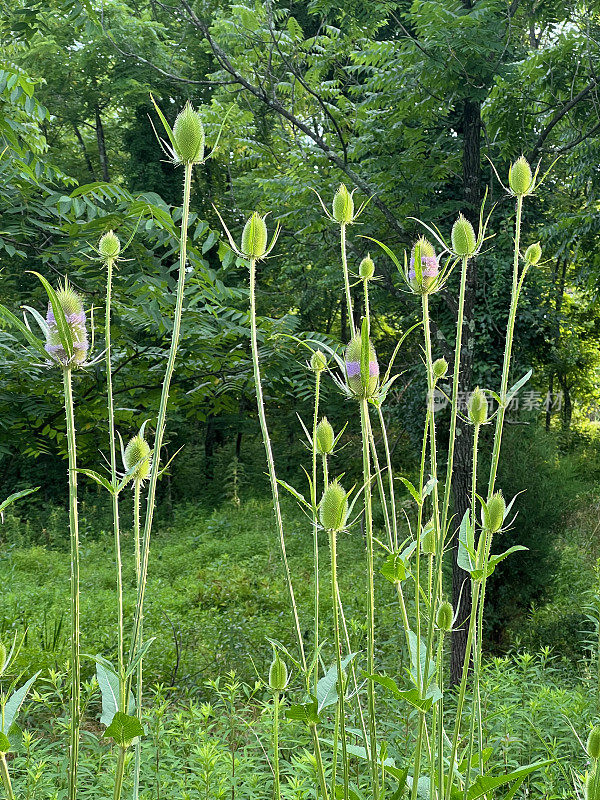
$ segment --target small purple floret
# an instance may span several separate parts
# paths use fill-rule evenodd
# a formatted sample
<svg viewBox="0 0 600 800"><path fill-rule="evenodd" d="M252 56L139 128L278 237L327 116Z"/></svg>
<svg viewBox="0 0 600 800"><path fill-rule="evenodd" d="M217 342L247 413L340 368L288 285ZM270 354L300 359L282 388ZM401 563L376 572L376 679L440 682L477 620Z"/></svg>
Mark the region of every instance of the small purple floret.
<svg viewBox="0 0 600 800"><path fill-rule="evenodd" d="M423 256L421 259L423 277L432 278L437 277L439 273L439 265L436 256ZM416 272L414 268L414 256L412 256L410 260L410 266L408 276L410 282L416 279Z"/></svg>

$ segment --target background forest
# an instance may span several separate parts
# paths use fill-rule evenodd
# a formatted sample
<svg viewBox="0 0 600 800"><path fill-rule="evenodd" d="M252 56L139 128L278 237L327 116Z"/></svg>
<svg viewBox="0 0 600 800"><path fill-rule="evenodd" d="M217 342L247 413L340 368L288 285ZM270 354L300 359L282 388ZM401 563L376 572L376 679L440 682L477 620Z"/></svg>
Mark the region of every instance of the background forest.
<svg viewBox="0 0 600 800"><path fill-rule="evenodd" d="M460 211L475 223L486 191L494 251L483 249L468 277L463 375L465 387L491 384L501 369L513 247L510 203L498 180L520 153L551 173L524 215L524 240L542 242L543 260L528 276L515 333L515 376L533 368L533 377L509 414L501 482L507 497L521 491L518 531L506 534L530 549L493 575L486 625L490 691L507 691L506 705L520 708L516 739L526 748L540 747L524 720L537 712L563 728L563 710L595 704L600 604L600 408L600 5L560 0L370 0L235 3L144 0L93 2L11 0L0 8L0 181L0 291L3 305L44 307L44 294L31 269L55 281L66 273L88 307L101 306L106 277L91 248L108 228L125 240L136 233L115 277L113 338L116 428L133 432L157 411L175 298L177 222L181 214L181 175L166 163L150 123L159 124L150 95L157 99L171 123L188 98L200 110L211 145L228 114L216 156L194 175L189 268L181 344L170 400L167 457L177 455L159 485L161 508L149 579L148 625L160 633L147 659L159 709L176 698L214 693L226 727L228 704L241 688L201 687L230 669L250 683L272 656L265 636L284 637L285 591L279 567L255 403L250 352L246 266L225 246L215 208L239 229L255 208L283 226L275 255L261 264L257 300L267 408L279 474L288 481L302 480L298 417L311 418L313 380L294 337L346 342L350 328L340 284L338 232L323 215L315 190L329 203L340 181L371 202L347 241L350 270L371 250L378 279L372 286L371 334L381 361L386 363L400 335L418 320L418 312L389 259L363 237L375 237L401 253L421 233L414 216L447 230ZM9 329L0 330L0 481L3 496L35 485L43 488L7 513L1 530L0 573L4 585L0 635L28 628L19 664L50 667L56 685L67 655L66 623L68 516L64 501L66 445L61 387L55 373L33 363ZM91 482L82 487L85 603L98 624L81 647L95 653L112 646L109 503ZM408 477L417 473L425 388L419 341L408 337L395 365L400 375L386 409L396 471ZM80 462L92 464L105 449L105 389L100 364L78 374L76 408ZM450 361L459 275L453 274L448 291L432 298L436 346ZM323 383L324 401L336 432L354 412L330 384ZM290 559L300 574L305 567L300 515L289 503ZM344 554L339 578L351 593L361 569L351 550ZM456 491L470 471L470 454L457 437ZM397 633L381 597L384 650L395 651ZM362 443L351 435L340 461L355 462ZM530 699L518 694L525 682L542 693ZM465 603L455 578L454 604Z"/></svg>

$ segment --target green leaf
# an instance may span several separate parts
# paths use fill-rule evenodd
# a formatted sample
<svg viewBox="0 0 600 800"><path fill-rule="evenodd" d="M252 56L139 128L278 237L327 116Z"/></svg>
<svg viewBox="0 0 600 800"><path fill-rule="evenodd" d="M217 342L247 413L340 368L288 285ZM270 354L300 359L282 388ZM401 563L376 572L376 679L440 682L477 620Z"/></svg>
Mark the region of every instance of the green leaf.
<svg viewBox="0 0 600 800"><path fill-rule="evenodd" d="M86 469L79 469L76 471L90 478L103 487L111 494L114 494L114 489L112 485L108 479L102 476L98 473L92 470Z"/></svg>
<svg viewBox="0 0 600 800"><path fill-rule="evenodd" d="M507 406L523 385L531 378L533 370L531 368L525 375L510 388L507 394L506 399L505 405Z"/></svg>
<svg viewBox="0 0 600 800"><path fill-rule="evenodd" d="M491 557L487 563L486 574L488 578L494 571L498 563L499 563L505 559L511 554L515 552L522 551L527 551L528 549L526 546L516 545L511 547L507 550L500 554Z"/></svg>
<svg viewBox="0 0 600 800"><path fill-rule="evenodd" d="M425 712L429 711L433 705L444 695L434 683L430 685L424 697L422 697L416 688L405 690L400 690L393 679L384 675L372 675L370 679L388 689L395 698L406 702L413 707Z"/></svg>
<svg viewBox="0 0 600 800"><path fill-rule="evenodd" d="M317 687L317 700L318 706L317 713L320 714L323 709L336 704L338 700L337 683L337 666L335 663L318 682ZM341 662L342 672L345 674L348 664L356 657L357 653L352 653L344 658Z"/></svg>
<svg viewBox="0 0 600 800"><path fill-rule="evenodd" d="M120 691L120 684L118 674L110 662L101 656L93 656L96 663L96 674L102 697L102 710L100 722L106 726L110 725L116 713L119 713ZM135 703L133 694L130 690L129 696L128 709L130 713L134 711L135 707Z"/></svg>
<svg viewBox="0 0 600 800"><path fill-rule="evenodd" d="M153 637L142 644L141 648L137 652L134 657L126 671L125 676L126 678L130 676L136 670L138 665L142 660L148 651L153 642L155 641L156 637Z"/></svg>
<svg viewBox="0 0 600 800"><path fill-rule="evenodd" d="M105 737L112 737L116 744L121 747L126 748L130 747L137 738L144 735L144 730L140 722L137 717L125 714L121 712L116 712L110 724L107 728L104 734Z"/></svg>
<svg viewBox="0 0 600 800"><path fill-rule="evenodd" d="M7 322L12 327L17 328L26 339L30 346L31 346L46 359L48 359L48 354L45 349L44 342L32 333L24 323L4 306L0 304L0 318Z"/></svg>
<svg viewBox="0 0 600 800"><path fill-rule="evenodd" d="M307 724L312 724L316 725L320 723L320 719L318 713L318 709L317 700L312 701L304 704L295 704L285 711L285 715L287 719L298 721L301 721Z"/></svg>
<svg viewBox="0 0 600 800"><path fill-rule="evenodd" d="M497 776L478 776L474 782L470 787L466 795L466 800L475 800L487 794L494 789L507 784L515 780L521 779L535 771L551 764L552 760L545 760L524 766L512 772Z"/></svg>
<svg viewBox="0 0 600 800"><path fill-rule="evenodd" d="M35 487L35 488L23 490L12 494L10 496L0 503L0 515L9 506L19 499L35 492L39 490L40 487Z"/></svg>
<svg viewBox="0 0 600 800"><path fill-rule="evenodd" d="M0 731L0 753L5 754L9 752L10 748L10 742L6 734Z"/></svg>
<svg viewBox="0 0 600 800"><path fill-rule="evenodd" d="M399 477L399 479L405 486L409 491L419 506L422 504L422 500L420 494L414 486L411 481L403 477Z"/></svg>
<svg viewBox="0 0 600 800"><path fill-rule="evenodd" d="M467 508L463 517L459 530L459 545L458 549L457 562L460 568L471 574L475 566L474 531L470 521L470 513Z"/></svg>
<svg viewBox="0 0 600 800"><path fill-rule="evenodd" d="M399 583L405 580L407 573L406 564L400 553L390 553L387 557L380 571L380 572L386 579L392 583Z"/></svg>
<svg viewBox="0 0 600 800"><path fill-rule="evenodd" d="M14 722L15 722L20 709L30 688L40 673L39 671L21 687L13 693L3 706L2 733L7 736Z"/></svg>

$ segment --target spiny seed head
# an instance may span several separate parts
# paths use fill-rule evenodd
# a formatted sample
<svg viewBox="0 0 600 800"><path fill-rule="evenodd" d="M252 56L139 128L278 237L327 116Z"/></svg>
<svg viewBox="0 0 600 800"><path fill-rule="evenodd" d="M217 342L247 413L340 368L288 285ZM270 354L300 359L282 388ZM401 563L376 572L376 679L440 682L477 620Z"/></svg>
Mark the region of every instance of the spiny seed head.
<svg viewBox="0 0 600 800"><path fill-rule="evenodd" d="M460 257L472 256L476 250L476 236L471 222L464 217L461 213L453 225L451 233L451 241L454 254Z"/></svg>
<svg viewBox="0 0 600 800"><path fill-rule="evenodd" d="M109 229L100 239L98 245L98 251L103 261L114 260L119 256L121 247L120 241L113 231Z"/></svg>
<svg viewBox="0 0 600 800"><path fill-rule="evenodd" d="M600 725L597 725L590 731L587 742L587 751L589 758L596 759L600 758Z"/></svg>
<svg viewBox="0 0 600 800"><path fill-rule="evenodd" d="M451 604L447 601L443 601L438 608L436 620L437 626L440 631L448 632L452 629L453 619L453 609Z"/></svg>
<svg viewBox="0 0 600 800"><path fill-rule="evenodd" d="M346 524L349 511L348 499L345 490L337 480L329 483L323 494L320 506L320 520L322 527L329 531L336 532L343 530Z"/></svg>
<svg viewBox="0 0 600 800"><path fill-rule="evenodd" d="M333 451L335 437L333 428L325 416L318 424L316 428L316 433L315 442L317 452L321 455L330 455Z"/></svg>
<svg viewBox="0 0 600 800"><path fill-rule="evenodd" d="M537 265L540 260L542 255L542 251L541 246L539 242L532 244L526 249L525 255L525 261L532 266Z"/></svg>
<svg viewBox="0 0 600 800"><path fill-rule="evenodd" d="M143 481L149 476L151 468L150 447L142 435L138 434L129 441L124 453L124 466L127 473L132 468L137 465L130 478L137 482Z"/></svg>
<svg viewBox="0 0 600 800"><path fill-rule="evenodd" d="M333 219L340 224L351 224L354 218L354 201L351 193L344 184L341 184L335 194L333 199L332 210Z"/></svg>
<svg viewBox="0 0 600 800"><path fill-rule="evenodd" d="M468 402L468 416L472 424L477 425L482 425L487 422L488 414L488 402L485 393L481 388L477 387L470 396Z"/></svg>
<svg viewBox="0 0 600 800"><path fill-rule="evenodd" d="M376 353L373 345L369 341L369 375L365 385L363 385L363 378L361 374L361 360L362 342L361 335L357 334L351 341L346 348L345 359L348 385L355 396L362 398L369 398L373 396L377 389L379 380L379 366L377 360Z"/></svg>
<svg viewBox="0 0 600 800"><path fill-rule="evenodd" d="M422 540L421 548L423 553L429 555L435 554L436 543L435 538L435 530L433 518L431 518L425 527L425 533Z"/></svg>
<svg viewBox="0 0 600 800"><path fill-rule="evenodd" d="M85 362L89 346L87 335L86 320L83 303L80 297L66 281L65 284L56 291L56 296L63 311L70 331L73 344L73 351L70 359L65 351L61 340L57 323L51 303L48 304L46 319L47 329L45 349L54 361L65 367L77 366Z"/></svg>
<svg viewBox="0 0 600 800"><path fill-rule="evenodd" d="M310 363L311 369L315 372L321 372L326 369L327 364L327 360L325 356L322 351L317 350L312 353Z"/></svg>
<svg viewBox="0 0 600 800"><path fill-rule="evenodd" d="M487 526L490 533L495 533L500 530L503 524L506 511L506 505L501 491L498 491L491 496L487 502L487 507L488 511L487 518Z"/></svg>
<svg viewBox="0 0 600 800"><path fill-rule="evenodd" d="M359 269L359 277L365 280L369 280L373 278L375 269L375 266L373 261L369 254L360 262Z"/></svg>
<svg viewBox="0 0 600 800"><path fill-rule="evenodd" d="M594 769L589 773L586 779L585 792L585 800L600 800L600 782L597 787L596 772L600 766L596 765Z"/></svg>
<svg viewBox="0 0 600 800"><path fill-rule="evenodd" d="M521 156L509 167L509 187L516 196L524 196L530 194L533 189L533 179L531 167L525 158Z"/></svg>
<svg viewBox="0 0 600 800"><path fill-rule="evenodd" d="M432 366L434 376L437 380L442 379L446 376L448 369L448 363L445 358L441 357L434 362Z"/></svg>
<svg viewBox="0 0 600 800"><path fill-rule="evenodd" d="M241 252L250 258L257 259L261 258L266 253L267 247L267 229L265 220L255 211L247 221L243 230L241 244Z"/></svg>
<svg viewBox="0 0 600 800"><path fill-rule="evenodd" d="M285 663L276 652L269 669L269 687L274 691L282 691L286 688L288 681L288 671Z"/></svg>
<svg viewBox="0 0 600 800"><path fill-rule="evenodd" d="M200 163L204 160L205 137L204 127L199 114L194 109L189 100L176 119L173 128L173 136L175 144L175 152L178 160L185 164L195 164Z"/></svg>
<svg viewBox="0 0 600 800"><path fill-rule="evenodd" d="M411 287L416 293L423 294L435 286L439 273L439 265L433 245L424 237L420 237L415 243L412 248L408 274L408 281ZM419 249L421 262L422 282L419 282L415 266L415 255L418 248Z"/></svg>

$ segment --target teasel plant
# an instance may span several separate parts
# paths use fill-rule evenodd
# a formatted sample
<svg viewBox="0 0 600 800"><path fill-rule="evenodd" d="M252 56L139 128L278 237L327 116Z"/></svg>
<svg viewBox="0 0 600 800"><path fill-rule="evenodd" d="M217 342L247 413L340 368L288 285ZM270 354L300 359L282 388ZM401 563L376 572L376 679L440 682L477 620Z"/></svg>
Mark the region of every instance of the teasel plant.
<svg viewBox="0 0 600 800"><path fill-rule="evenodd" d="M35 308L24 306L22 320L5 307L0 305L0 317L10 326L18 330L26 340L33 358L43 357L42 366L61 370L62 375L68 460L70 554L70 603L71 607L70 666L70 702L68 796L69 800L75 800L77 793L77 778L81 715L81 698L80 609L80 590L79 583L80 561L78 505L77 498L77 451L72 373L93 364L102 358L102 354L95 360L88 360L88 355L93 346L93 326L91 348L88 336L87 321L82 299L66 278L56 291L40 273L31 272L39 278L48 297L48 304L45 319ZM45 338L41 339L31 330L29 318L33 318Z"/></svg>

